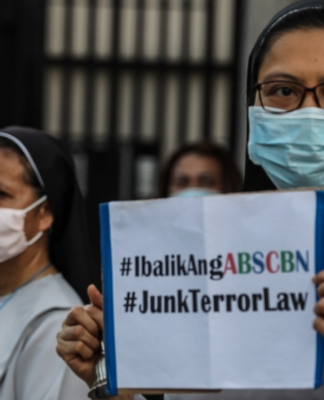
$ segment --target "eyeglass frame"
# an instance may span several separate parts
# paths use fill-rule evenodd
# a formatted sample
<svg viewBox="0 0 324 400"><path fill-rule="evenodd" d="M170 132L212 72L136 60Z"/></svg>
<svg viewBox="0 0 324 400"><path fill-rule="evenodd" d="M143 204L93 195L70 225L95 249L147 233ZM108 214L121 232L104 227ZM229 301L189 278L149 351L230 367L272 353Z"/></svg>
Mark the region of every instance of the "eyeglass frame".
<svg viewBox="0 0 324 400"><path fill-rule="evenodd" d="M296 82L285 80L270 80L272 81L267 81L255 84L254 89L258 91L258 92L260 103L263 109L267 112L274 114L282 114L291 112L296 110L300 108L304 101L307 92L311 92L314 94L314 98L316 103L319 108L324 109L320 104L318 97L316 93L316 89L320 86L324 86L324 82L317 85L313 87L308 87L298 82ZM299 105L291 110L277 111L272 111L268 109L266 109L262 101L261 90L263 85L269 83L285 83L294 84L301 87L303 90L303 94L300 101Z"/></svg>

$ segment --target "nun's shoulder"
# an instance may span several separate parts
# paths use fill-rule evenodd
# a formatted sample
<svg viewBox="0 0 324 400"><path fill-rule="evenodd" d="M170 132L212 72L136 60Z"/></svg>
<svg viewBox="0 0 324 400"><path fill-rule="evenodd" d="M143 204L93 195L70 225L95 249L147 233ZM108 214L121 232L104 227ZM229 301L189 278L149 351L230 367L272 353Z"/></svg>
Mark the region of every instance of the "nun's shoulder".
<svg viewBox="0 0 324 400"><path fill-rule="evenodd" d="M26 286L12 302L17 304L20 309L28 305L28 309L26 309L27 314L31 317L54 309L58 310L59 309L67 310L77 305L82 305L83 303L78 295L60 273L53 275L48 275Z"/></svg>
<svg viewBox="0 0 324 400"><path fill-rule="evenodd" d="M53 285L53 293L57 292L60 296L61 300L64 299L67 305L68 306L73 307L78 305L82 305L83 303L81 299L74 289L72 287L65 279L62 274L58 273L59 274L53 275L51 277L51 281L50 283L52 287Z"/></svg>

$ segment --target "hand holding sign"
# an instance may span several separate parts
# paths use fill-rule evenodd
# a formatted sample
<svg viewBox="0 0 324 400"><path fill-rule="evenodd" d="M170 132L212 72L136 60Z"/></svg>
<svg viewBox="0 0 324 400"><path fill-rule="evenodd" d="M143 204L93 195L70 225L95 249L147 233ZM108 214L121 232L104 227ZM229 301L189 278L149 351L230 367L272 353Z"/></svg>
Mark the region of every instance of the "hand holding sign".
<svg viewBox="0 0 324 400"><path fill-rule="evenodd" d="M88 294L92 304L84 307L74 307L69 313L62 327L62 331L58 333L57 338L58 343L57 348L57 352L75 373L91 387L94 379L94 368L97 357L97 353L100 347L100 341L99 339L102 335L103 327L102 296L95 286L91 285L88 289Z"/></svg>

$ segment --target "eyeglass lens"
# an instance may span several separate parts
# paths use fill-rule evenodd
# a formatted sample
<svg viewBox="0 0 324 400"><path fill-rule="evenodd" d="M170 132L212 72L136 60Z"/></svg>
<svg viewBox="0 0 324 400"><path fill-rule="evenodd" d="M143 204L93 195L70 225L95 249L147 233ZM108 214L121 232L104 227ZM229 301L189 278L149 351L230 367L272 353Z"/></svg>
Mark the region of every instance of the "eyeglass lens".
<svg viewBox="0 0 324 400"><path fill-rule="evenodd" d="M261 84L260 92L261 102L264 108L269 111L272 111L272 109L279 109L289 111L296 109L301 105L305 92L304 86L291 82L277 82L273 82L265 83ZM324 109L324 84L317 87L315 91L320 107Z"/></svg>

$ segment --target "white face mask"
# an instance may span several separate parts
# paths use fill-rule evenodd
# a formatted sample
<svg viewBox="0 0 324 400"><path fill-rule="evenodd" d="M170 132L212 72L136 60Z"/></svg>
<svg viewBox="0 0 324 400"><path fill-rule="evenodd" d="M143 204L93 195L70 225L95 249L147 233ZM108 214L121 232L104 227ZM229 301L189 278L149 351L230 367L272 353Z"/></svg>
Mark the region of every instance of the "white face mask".
<svg viewBox="0 0 324 400"><path fill-rule="evenodd" d="M45 195L25 209L0 208L0 263L8 260L24 252L27 248L38 240L43 234L43 232L39 232L35 237L28 241L25 234L24 228L25 218L27 213L42 203L47 199L47 196Z"/></svg>

